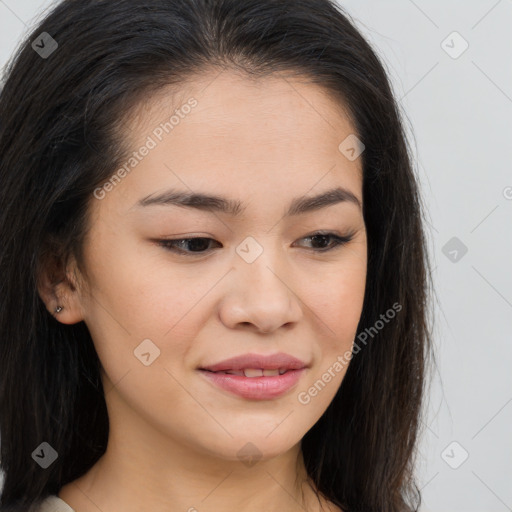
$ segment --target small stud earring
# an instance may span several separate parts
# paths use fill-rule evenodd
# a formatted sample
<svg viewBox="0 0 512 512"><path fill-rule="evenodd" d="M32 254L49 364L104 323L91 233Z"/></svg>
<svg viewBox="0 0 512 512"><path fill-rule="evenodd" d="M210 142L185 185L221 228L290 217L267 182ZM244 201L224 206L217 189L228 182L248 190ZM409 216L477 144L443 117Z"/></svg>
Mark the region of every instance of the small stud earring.
<svg viewBox="0 0 512 512"><path fill-rule="evenodd" d="M62 306L57 306L57 309L56 307L55 312L56 314L61 312L63 308Z"/></svg>

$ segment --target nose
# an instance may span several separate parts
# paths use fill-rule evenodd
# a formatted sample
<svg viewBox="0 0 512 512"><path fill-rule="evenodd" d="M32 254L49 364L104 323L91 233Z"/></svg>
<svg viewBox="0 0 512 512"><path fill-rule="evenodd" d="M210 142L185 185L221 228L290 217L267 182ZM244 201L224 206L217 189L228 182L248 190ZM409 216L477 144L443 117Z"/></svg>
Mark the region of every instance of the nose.
<svg viewBox="0 0 512 512"><path fill-rule="evenodd" d="M293 288L293 278L290 271L289 264L278 255L279 248L274 250L266 246L261 255L254 261L249 263L235 254L234 271L229 273L229 280L224 297L220 305L219 316L224 325L232 329L243 328L263 333L270 333L282 326L289 327L299 321L303 314L302 302Z"/></svg>

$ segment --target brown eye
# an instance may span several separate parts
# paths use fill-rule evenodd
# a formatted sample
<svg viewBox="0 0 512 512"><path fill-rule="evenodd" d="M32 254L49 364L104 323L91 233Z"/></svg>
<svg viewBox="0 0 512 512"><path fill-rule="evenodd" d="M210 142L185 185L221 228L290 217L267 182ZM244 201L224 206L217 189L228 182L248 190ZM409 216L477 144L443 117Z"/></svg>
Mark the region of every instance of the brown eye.
<svg viewBox="0 0 512 512"><path fill-rule="evenodd" d="M209 251L210 242L217 242L211 238L203 237L193 237L195 238L175 239L169 239L159 240L159 244L168 250L181 254L194 256L195 255L201 255ZM188 247L190 250L184 250L183 247Z"/></svg>
<svg viewBox="0 0 512 512"><path fill-rule="evenodd" d="M310 240L313 246L312 249L317 252L327 252L334 249L347 243L353 239L353 235L341 236L334 233L325 233L315 233L303 238L303 240Z"/></svg>

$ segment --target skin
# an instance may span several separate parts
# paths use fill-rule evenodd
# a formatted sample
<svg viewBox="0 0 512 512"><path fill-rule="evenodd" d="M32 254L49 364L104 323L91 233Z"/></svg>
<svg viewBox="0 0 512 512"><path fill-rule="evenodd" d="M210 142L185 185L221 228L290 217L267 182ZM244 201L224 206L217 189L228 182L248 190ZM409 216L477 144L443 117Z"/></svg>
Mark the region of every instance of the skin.
<svg viewBox="0 0 512 512"><path fill-rule="evenodd" d="M337 146L355 130L341 107L318 86L296 78L273 76L255 81L227 70L206 73L182 86L180 99L166 91L140 105L124 126L124 136L135 152L151 132L191 96L199 103L143 160L101 199L91 199L91 227L85 242L85 274L70 260L65 280L53 286L48 277L39 292L51 313L59 303L64 309L55 317L65 325L85 320L103 367L102 375L110 423L110 435L106 453L85 475L63 487L58 495L78 512L193 511L296 511L341 510L322 498L320 504L307 480L299 442L329 406L347 370L345 365L306 406L298 401L298 393L309 389L353 343L362 310L367 266L367 241L362 211L356 204L346 201L294 217L282 218L293 197L317 194L340 185L349 190L362 202L362 159L348 160ZM295 388L273 400L248 400L221 390L202 377L196 368L247 352L269 354L284 351L310 364ZM241 218L176 206L134 207L139 199L169 189L220 194L241 202L246 209ZM158 238L208 237L218 242L202 246L200 256L179 255L154 242ZM337 231L341 236L354 232L353 240L328 252L314 252L315 247L331 246L330 239L316 244L306 237L319 230ZM252 264L239 257L235 249L250 235L264 250ZM147 367L133 353L145 338L153 341L161 354ZM236 453L250 441L261 457L251 466ZM194 251L188 244L177 246Z"/></svg>

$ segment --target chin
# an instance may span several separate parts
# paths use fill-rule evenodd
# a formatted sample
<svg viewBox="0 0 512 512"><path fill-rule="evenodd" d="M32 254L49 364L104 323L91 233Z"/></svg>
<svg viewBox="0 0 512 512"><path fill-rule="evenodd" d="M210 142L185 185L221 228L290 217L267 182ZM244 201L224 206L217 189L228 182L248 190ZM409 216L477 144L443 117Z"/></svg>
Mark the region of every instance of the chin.
<svg viewBox="0 0 512 512"><path fill-rule="evenodd" d="M225 436L218 438L212 443L213 439L209 438L209 444L204 447L211 456L229 461L238 461L251 468L256 462L268 460L279 456L285 453L294 447L301 439L294 440L284 432L285 435L280 435L275 432L268 436L266 431L252 434L249 431L236 436L236 432L230 431L233 437Z"/></svg>

